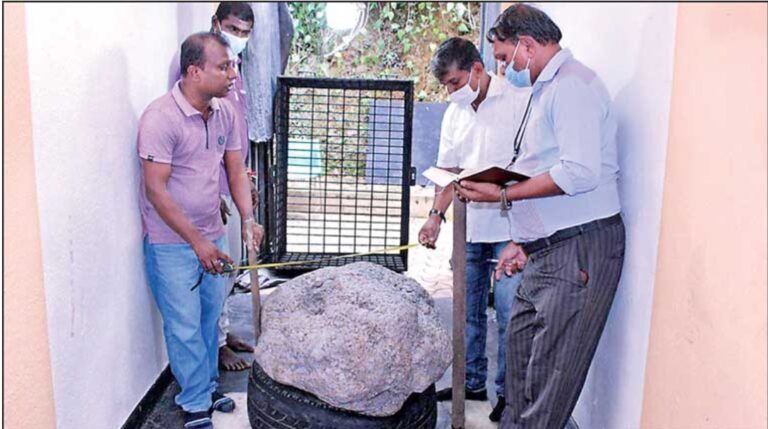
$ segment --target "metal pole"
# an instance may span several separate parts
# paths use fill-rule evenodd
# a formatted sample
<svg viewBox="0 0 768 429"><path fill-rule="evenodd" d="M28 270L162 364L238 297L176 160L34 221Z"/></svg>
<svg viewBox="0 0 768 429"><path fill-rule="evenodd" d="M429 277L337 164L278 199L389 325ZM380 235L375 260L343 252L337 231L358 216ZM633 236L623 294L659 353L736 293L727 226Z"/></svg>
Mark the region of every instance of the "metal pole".
<svg viewBox="0 0 768 429"><path fill-rule="evenodd" d="M260 294L260 289L258 273L257 269L250 269L249 273L252 298L252 314L254 330L254 345L258 345L258 341L261 333L261 323L260 319L261 315ZM249 248L248 253L248 259L249 265L255 265L258 263L257 259L256 252Z"/></svg>
<svg viewBox="0 0 768 429"><path fill-rule="evenodd" d="M452 416L451 423L453 429L463 429L465 417L465 336L466 314L466 204L460 200L454 194L453 207L453 251L452 256L453 278L453 318L452 322L453 334L452 397Z"/></svg>

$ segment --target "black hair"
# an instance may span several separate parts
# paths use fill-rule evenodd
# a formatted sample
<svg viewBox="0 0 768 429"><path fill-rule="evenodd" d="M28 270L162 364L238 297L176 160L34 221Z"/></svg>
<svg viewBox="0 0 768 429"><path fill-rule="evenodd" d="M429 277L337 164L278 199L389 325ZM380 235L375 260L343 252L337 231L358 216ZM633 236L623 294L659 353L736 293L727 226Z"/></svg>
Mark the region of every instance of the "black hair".
<svg viewBox="0 0 768 429"><path fill-rule="evenodd" d="M493 25L488 31L486 35L487 40L492 44L495 40L504 41L509 40L515 43L520 36L529 36L536 40L540 44L545 45L551 43L558 43L562 38L562 34L559 28L550 18L546 13L528 4L518 3L509 7L500 14Z"/></svg>
<svg viewBox="0 0 768 429"><path fill-rule="evenodd" d="M470 41L459 37L453 37L442 42L435 52L430 64L431 72L440 82L445 75L454 65L460 70L469 71L472 66L475 62L483 63L479 52L475 45Z"/></svg>
<svg viewBox="0 0 768 429"><path fill-rule="evenodd" d="M205 46L211 42L217 42L225 47L229 47L227 40L219 34L210 32L200 32L188 36L181 45L180 62L181 72L182 76L186 76L188 66L193 65L203 68L206 60L205 55Z"/></svg>
<svg viewBox="0 0 768 429"><path fill-rule="evenodd" d="M244 21L252 23L254 22L254 15L251 6L245 2L221 2L218 6L215 13L216 18L220 22L229 17L234 16Z"/></svg>

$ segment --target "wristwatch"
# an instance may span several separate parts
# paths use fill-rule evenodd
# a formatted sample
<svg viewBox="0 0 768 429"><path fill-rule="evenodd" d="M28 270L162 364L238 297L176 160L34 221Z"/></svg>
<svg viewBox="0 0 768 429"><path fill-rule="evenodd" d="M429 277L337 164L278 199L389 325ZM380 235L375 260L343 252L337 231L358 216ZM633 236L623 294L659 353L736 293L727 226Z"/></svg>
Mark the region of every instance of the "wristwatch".
<svg viewBox="0 0 768 429"><path fill-rule="evenodd" d="M446 222L445 213L435 208L432 208L429 212L428 216L430 217L433 215L438 215L443 223Z"/></svg>
<svg viewBox="0 0 768 429"><path fill-rule="evenodd" d="M512 206L512 202L507 199L506 191L506 187L502 186L500 192L500 198L501 210L504 211L508 211Z"/></svg>

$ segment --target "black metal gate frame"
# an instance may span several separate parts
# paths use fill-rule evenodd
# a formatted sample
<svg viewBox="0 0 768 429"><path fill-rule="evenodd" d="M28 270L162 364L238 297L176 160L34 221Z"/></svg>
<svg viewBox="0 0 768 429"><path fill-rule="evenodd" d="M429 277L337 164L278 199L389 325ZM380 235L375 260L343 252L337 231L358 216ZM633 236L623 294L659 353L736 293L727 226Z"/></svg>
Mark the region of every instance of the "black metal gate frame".
<svg viewBox="0 0 768 429"><path fill-rule="evenodd" d="M408 243L410 188L416 178L411 166L411 152L413 113L413 82L405 80L344 79L279 77L275 105L275 138L267 181L267 199L266 221L267 233L264 260L270 262L313 261L306 264L289 266L277 271L302 272L327 266L336 266L359 261L374 262L398 272L407 271L407 249L396 254L380 253L329 261L331 257L341 255L341 238L352 238L354 251L370 251L392 246L388 228L391 210L400 212L399 226L400 232L398 246ZM354 159L344 159L345 141L341 143L341 170L339 176L339 230L337 243L326 245L324 233L321 252L311 251L312 233L313 210L323 207L323 233L327 226L326 214L329 183L338 184L328 180L328 175L324 175L320 204L313 204L312 172L316 161L323 161L322 169L330 169L328 154L332 152L327 142L318 152L324 151L324 158L317 158L314 146L315 115L317 98L326 98L326 124L324 137L346 137L345 131L356 131L358 144L354 145ZM289 167L298 168L296 164L289 164L289 156L292 161L309 162L308 213L307 252L288 251L288 220ZM359 177L361 129L360 113L363 99L374 103L369 107L374 129L368 136L366 149L374 159L380 152L376 152L375 138L377 102L388 102L389 109L387 147L386 176L377 176L376 164L363 166L363 170L370 173L371 191L358 190L361 181ZM310 122L309 157L300 157L289 154L289 139L295 130L292 124L301 113L308 113ZM367 249L361 249L357 241L358 198L369 193L369 232ZM353 181L355 202L354 208L355 230L352 236L343 235L344 196L344 180ZM391 153L393 141L391 137L393 124L402 125L402 165L397 169L392 169ZM385 209L383 246L374 245L374 209ZM312 93L309 110L298 110L291 105L292 97L300 97L302 89ZM375 179L386 179L386 196L384 200L374 198ZM390 208L390 188L393 180L397 182L400 197L399 207ZM340 107L331 103L331 97L341 97L341 121L331 120L331 106ZM392 103L402 101L402 122L392 122L392 110ZM348 111L357 107L357 120L347 120ZM347 105L347 98L357 99L357 105ZM385 207L374 206L374 201L386 201ZM351 161L352 174L343 174ZM326 95L316 96L314 91L324 91ZM354 124L351 129L344 126L349 122ZM341 135L330 133L341 129ZM331 122L341 122L332 128ZM328 247L336 247L335 251L328 251ZM331 96L333 90L341 95ZM366 97L361 96L365 90Z"/></svg>

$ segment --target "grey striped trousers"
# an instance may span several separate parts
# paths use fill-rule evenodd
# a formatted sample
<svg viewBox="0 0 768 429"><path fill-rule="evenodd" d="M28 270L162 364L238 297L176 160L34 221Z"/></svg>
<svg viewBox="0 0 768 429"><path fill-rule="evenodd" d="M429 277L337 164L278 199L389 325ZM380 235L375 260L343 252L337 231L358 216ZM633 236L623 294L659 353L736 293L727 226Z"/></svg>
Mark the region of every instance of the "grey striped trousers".
<svg viewBox="0 0 768 429"><path fill-rule="evenodd" d="M499 427L505 429L562 429L572 412L583 386L618 285L623 264L625 244L625 230L622 221L554 244L530 255L512 307L507 333L506 374L506 407Z"/></svg>

